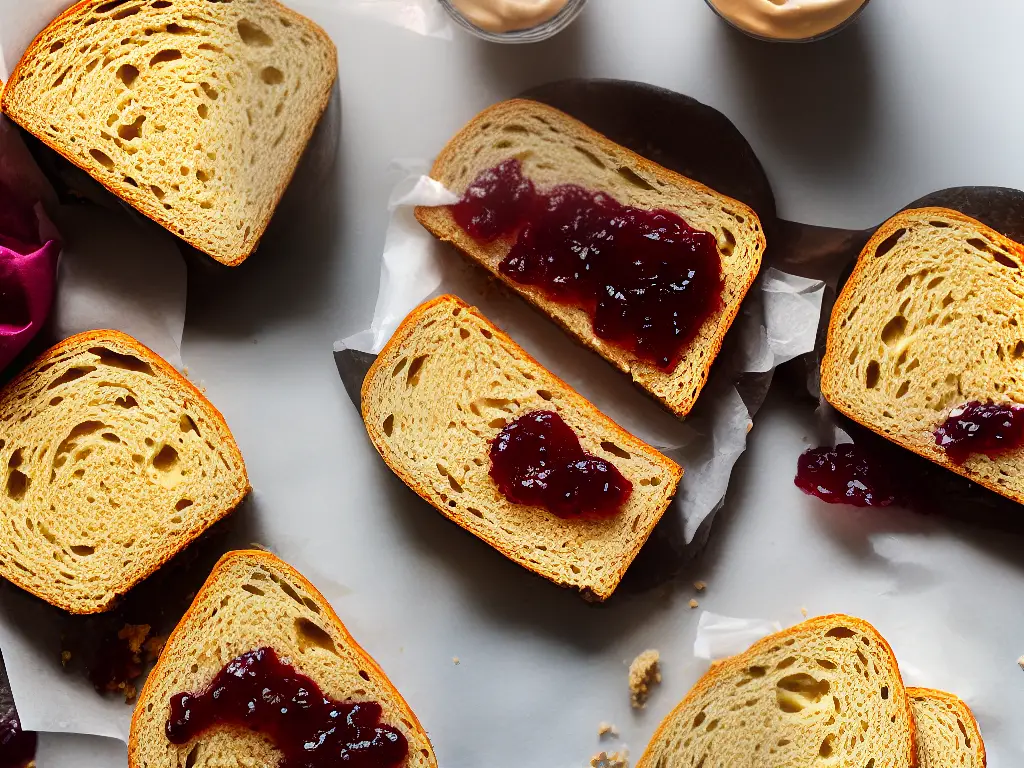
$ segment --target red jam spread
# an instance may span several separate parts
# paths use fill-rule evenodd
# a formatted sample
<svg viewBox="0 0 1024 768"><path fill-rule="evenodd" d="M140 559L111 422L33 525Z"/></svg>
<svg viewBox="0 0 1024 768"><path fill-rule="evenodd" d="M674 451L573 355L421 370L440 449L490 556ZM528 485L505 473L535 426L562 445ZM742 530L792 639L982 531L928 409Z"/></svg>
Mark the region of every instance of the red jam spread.
<svg viewBox="0 0 1024 768"><path fill-rule="evenodd" d="M215 678L207 689L198 694L180 693L172 697L170 717L166 725L167 738L174 744L185 744L209 729L220 725L245 727L268 736L284 755L278 768L396 768L404 764L409 750L406 738L397 730L381 723L382 707L376 702L335 701L325 696L315 682L280 660L273 648L261 648L244 654L230 662Z"/></svg>
<svg viewBox="0 0 1024 768"><path fill-rule="evenodd" d="M998 404L973 401L953 409L944 423L937 428L934 433L936 444L944 449L951 461L962 465L973 453L993 455L1024 446L1024 406L1013 404Z"/></svg>
<svg viewBox="0 0 1024 768"><path fill-rule="evenodd" d="M590 314L595 335L665 370L672 370L704 322L722 308L724 283L721 261L714 235L693 229L676 214L662 210L644 210L620 204L610 196L569 184L540 193L523 174L519 159L510 159L479 175L452 210L457 224L476 240L484 242L516 236L511 249L500 265L500 272L519 284L538 288L552 301L582 308Z"/></svg>
<svg viewBox="0 0 1024 768"><path fill-rule="evenodd" d="M16 714L10 712L0 717L0 768L24 768L34 762L37 745L37 733L23 731L19 720Z"/></svg>
<svg viewBox="0 0 1024 768"><path fill-rule="evenodd" d="M540 506L563 518L600 518L611 517L620 511L631 495L633 485L611 463L585 452L575 432L554 411L535 411L524 414L506 426L492 442L490 452L491 466L490 475L504 495L513 503Z"/></svg>
<svg viewBox="0 0 1024 768"><path fill-rule="evenodd" d="M845 504L861 507L885 507L898 503L898 495L890 478L882 463L873 456L855 444L847 443L831 448L814 448L800 455L795 483L803 492L834 504Z"/></svg>

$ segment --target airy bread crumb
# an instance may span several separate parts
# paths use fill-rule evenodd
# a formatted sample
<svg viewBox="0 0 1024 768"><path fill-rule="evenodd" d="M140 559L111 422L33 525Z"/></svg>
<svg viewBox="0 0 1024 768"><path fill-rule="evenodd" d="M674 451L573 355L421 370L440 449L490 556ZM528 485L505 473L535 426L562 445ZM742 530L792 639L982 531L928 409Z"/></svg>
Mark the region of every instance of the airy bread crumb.
<svg viewBox="0 0 1024 768"><path fill-rule="evenodd" d="M705 590L707 586L706 582L702 581L695 581L693 586L699 593Z"/></svg>
<svg viewBox="0 0 1024 768"><path fill-rule="evenodd" d="M1024 655L1022 655L1018 660L1018 664L1023 671L1024 669Z"/></svg>
<svg viewBox="0 0 1024 768"><path fill-rule="evenodd" d="M689 602L689 606L691 609L695 609L699 607L699 602L695 599L691 599Z"/></svg>
<svg viewBox="0 0 1024 768"><path fill-rule="evenodd" d="M598 727L598 735L602 738L606 736L613 738L617 738L619 734L618 730L616 726L606 721L602 721Z"/></svg>
<svg viewBox="0 0 1024 768"><path fill-rule="evenodd" d="M656 650L646 650L635 658L629 667L629 686L631 694L631 704L633 708L639 709L644 708L653 686L660 683L662 679L660 668L660 653Z"/></svg>

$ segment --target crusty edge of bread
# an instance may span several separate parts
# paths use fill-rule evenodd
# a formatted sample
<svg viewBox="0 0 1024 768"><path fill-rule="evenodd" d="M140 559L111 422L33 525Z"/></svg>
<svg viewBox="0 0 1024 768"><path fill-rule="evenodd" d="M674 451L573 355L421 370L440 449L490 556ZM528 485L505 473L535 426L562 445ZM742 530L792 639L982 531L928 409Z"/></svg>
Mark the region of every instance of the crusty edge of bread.
<svg viewBox="0 0 1024 768"><path fill-rule="evenodd" d="M981 768L987 767L987 752L978 722L973 712L967 704L956 695L936 689L914 687L906 689L909 699L920 698L931 698L941 701L955 709L965 716L968 728L972 730L977 744L981 762Z"/></svg>
<svg viewBox="0 0 1024 768"><path fill-rule="evenodd" d="M166 641L165 648L172 649L178 637L185 634L187 626L193 620L202 621L202 617L193 616L193 611L202 604L207 591L213 591L221 570L227 568L234 560L246 558L279 571L284 571L307 591L326 613L326 618L342 634L345 644L359 655L362 665L386 690L430 750L429 762L436 767L437 762L428 734L407 702L374 659L358 644L326 598L298 571L272 553L261 550L236 550L224 554L216 564L189 608ZM145 709L145 703L163 670L167 657L166 651L159 657L144 686L132 717L128 747L129 768L138 768L137 758L139 750L137 724Z"/></svg>
<svg viewBox="0 0 1024 768"><path fill-rule="evenodd" d="M177 551L171 552L156 560L136 578L124 586L109 602L91 609L82 610L65 605L55 605L63 610L80 615L101 613L111 610L122 596L158 570L175 556L189 546L214 524L231 514L242 502L251 490L247 471L242 454L222 414L197 387L160 356L134 338L120 331L106 329L84 332L68 338L53 346L30 364L0 391L0 403L12 391L38 372L38 367L54 356L73 348L112 339L129 346L161 373L185 388L195 399L204 404L219 423L223 432L221 436L223 445L234 457L245 480L245 487L240 495L224 507L205 528L183 544ZM8 579L18 587L31 592L27 585L18 581L15 573Z"/></svg>
<svg viewBox="0 0 1024 768"><path fill-rule="evenodd" d="M66 160L82 170L114 195L128 203L140 213L166 229L170 233L215 260L229 267L239 266L258 248L260 241L297 169L302 156L329 102L331 93L338 76L336 46L324 30L312 20L274 0L264 0L274 5L280 13L306 20L313 30L333 52L333 76L320 99L320 104L313 120L301 129L305 136L304 141L290 163L291 171L275 192L274 203L263 220L253 223L253 231L260 233L253 241L249 249L234 256L218 256L206 249L187 233L181 234L176 230L170 218L155 206L141 204L145 199L141 194L126 190L119 191L106 181L94 175L90 167L71 153L64 150L60 144L35 133L21 122L9 109L11 98L20 81L22 66L40 49L43 37L54 29L66 26L66 18L76 14L85 7L95 4L98 0L80 0L59 15L38 33L17 63L6 84L0 91L0 113L4 114Z"/></svg>
<svg viewBox="0 0 1024 768"><path fill-rule="evenodd" d="M634 383L678 417L683 418L690 412L707 382L711 368L721 349L723 342L760 270L766 245L763 227L759 227L758 242L753 261L739 292L738 299L732 307L727 306L718 314L720 331L710 340L710 351L693 395L674 404L649 389L630 369L662 372L631 354L623 351L625 361L612 359L603 354L594 334L580 335L570 328L560 319L549 313L543 305L545 298L539 290L520 285L497 270L493 270L471 249L456 241L444 227L437 226L437 208L420 206L415 209L416 219L438 239L451 244L472 261L485 269L555 323L579 343L598 354L619 370L630 376ZM494 112L513 107L518 103L528 103L532 108L555 113L579 125L594 138L596 142L626 153L635 164L655 177L711 194L726 204L733 206L759 222L758 214L746 204L722 194L707 186L668 169L620 145L571 116L545 104L527 99L511 99L491 106L478 114L452 138L437 157L431 169L431 176L436 178L441 170L459 154L463 136L473 133L479 124L489 119Z"/></svg>
<svg viewBox="0 0 1024 768"><path fill-rule="evenodd" d="M893 694L902 694L906 705L906 713L910 737L908 766L918 768L916 744L917 740L917 731L912 709L893 650L887 641L870 623L858 618L842 614L833 614L810 619L787 629L759 640L743 653L712 663L709 669L674 709L662 720L637 763L635 768L653 768L652 750L663 737L678 713L682 712L691 701L713 688L721 674L741 670L747 666L763 652L769 649L780 641L804 631L827 627L839 622L864 634L870 634L892 660L892 665L901 689Z"/></svg>
<svg viewBox="0 0 1024 768"><path fill-rule="evenodd" d="M929 451L922 451L901 436L888 433L879 426L862 422L851 407L833 387L838 378L833 375L840 364L835 358L834 351L841 333L840 325L842 318L849 309L851 300L868 268L868 255L873 253L887 238L903 227L905 218L912 216L936 215L970 224L986 231L994 239L1024 260L1024 246L1006 237L975 219L953 210L939 207L927 207L902 211L891 218L880 227L864 247L850 276L843 288L832 310L826 341L826 349L821 366L820 389L827 402L838 411L855 422L894 443L1005 497L1024 505L1024 493L1016 493L981 475L970 472L966 465L958 464L950 460L944 451L936 447Z"/></svg>
<svg viewBox="0 0 1024 768"><path fill-rule="evenodd" d="M476 537L480 538L507 558L537 575L549 580L549 576L543 573L533 564L503 546L500 542L484 539L468 529L459 517L452 515L450 509L433 501L427 490L410 475L392 456L374 421L369 418L368 392L369 384L381 369L385 354L392 345L400 345L414 330L422 315L438 304L450 303L471 314L487 325L496 341L512 348L526 361L546 371L564 391L579 399L578 403L590 417L610 424L624 443L653 452L664 460L664 466L672 473L671 492L647 529L638 531L625 566L617 574L608 591L581 590L585 599L601 602L611 596L633 561L672 502L684 471L678 464L638 438L624 430L566 383L545 368L479 311L454 295L446 294L426 302L411 312L399 326L372 365L365 377L361 392L361 412L367 432L374 446L388 467L411 489L448 519ZM575 585L551 580L558 585L565 588L578 589Z"/></svg>

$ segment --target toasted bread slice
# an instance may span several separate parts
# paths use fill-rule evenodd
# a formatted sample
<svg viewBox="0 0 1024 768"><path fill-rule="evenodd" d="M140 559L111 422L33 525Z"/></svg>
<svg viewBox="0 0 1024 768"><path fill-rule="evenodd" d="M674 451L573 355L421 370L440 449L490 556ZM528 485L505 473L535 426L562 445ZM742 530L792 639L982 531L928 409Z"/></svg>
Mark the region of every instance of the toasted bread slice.
<svg viewBox="0 0 1024 768"><path fill-rule="evenodd" d="M977 722L968 706L955 695L936 690L910 687L907 692L910 699L917 727L919 768L985 768L987 761L984 744Z"/></svg>
<svg viewBox="0 0 1024 768"><path fill-rule="evenodd" d="M117 598L154 571L238 505L250 489L242 456L220 412L168 363L130 337L115 331L96 331L77 335L55 346L30 365L0 393L0 576L54 605L76 614L110 610Z"/></svg>
<svg viewBox="0 0 1024 768"><path fill-rule="evenodd" d="M421 305L404 320L369 371L362 387L362 414L369 436L387 464L406 484L450 519L524 567L561 585L578 589L588 598L603 600L610 596L675 494L682 471L673 461L624 431L537 362L481 314L450 294ZM565 520L540 507L513 504L504 497L490 476L489 444L509 421L535 410L555 410L577 434L585 451L608 459L633 485L632 494L620 514L601 520Z"/></svg>
<svg viewBox="0 0 1024 768"><path fill-rule="evenodd" d="M262 236L328 101L337 72L336 47L316 24L272 0L156 0L82 0L60 15L31 43L4 89L0 108L16 122L153 220L224 264L237 265L250 255Z"/></svg>
<svg viewBox="0 0 1024 768"><path fill-rule="evenodd" d="M383 707L382 722L400 731L410 743L406 768L436 768L437 764L430 741L415 715L381 669L354 640L324 597L297 571L270 553L259 551L239 551L227 553L215 567L194 602L171 635L139 698L132 721L129 743L129 768L210 768L222 766L276 766L281 755L264 735L245 729L221 727L204 732L201 737L181 746L171 744L165 733L172 695L201 692L228 663L250 650L272 647L281 659L312 680L334 701L375 701Z"/></svg>
<svg viewBox="0 0 1024 768"><path fill-rule="evenodd" d="M972 401L1024 402L1024 248L975 220L948 209L925 208L902 212L885 223L867 243L833 310L821 372L821 391L829 403L843 414L896 443L1013 500L1024 503L1024 452L1016 449L995 457L974 454L963 464L954 463L936 443L934 432L957 406Z"/></svg>
<svg viewBox="0 0 1024 768"><path fill-rule="evenodd" d="M636 768L719 768L764 768L777 766L804 768L832 765L842 768L914 768L916 764L914 719L896 661L888 644L870 624L854 617L838 615L816 618L759 641L746 652L714 665L658 728Z"/></svg>
<svg viewBox="0 0 1024 768"><path fill-rule="evenodd" d="M706 321L674 370L667 372L596 336L587 311L548 300L539 289L518 284L500 273L499 265L512 247L508 238L480 244L460 228L447 207L421 207L416 210L417 219L438 238L451 243L472 260L479 263L563 327L570 334L624 372L678 416L684 417L691 409L707 379L711 365L746 293L758 274L766 241L757 214L745 205L664 168L616 144L566 114L538 102L519 99L499 103L479 114L449 142L435 162L430 175L459 195L483 172L514 156L520 159L524 174L542 190L568 183L607 193L621 203L644 209L664 209L680 215L690 226L713 234L717 239L724 275L723 309Z"/></svg>

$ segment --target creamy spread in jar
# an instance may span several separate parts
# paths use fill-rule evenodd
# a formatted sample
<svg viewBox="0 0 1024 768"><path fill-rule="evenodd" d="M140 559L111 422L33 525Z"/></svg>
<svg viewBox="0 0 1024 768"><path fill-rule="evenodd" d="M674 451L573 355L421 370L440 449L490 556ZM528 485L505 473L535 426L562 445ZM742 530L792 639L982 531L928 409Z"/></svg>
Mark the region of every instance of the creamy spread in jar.
<svg viewBox="0 0 1024 768"><path fill-rule="evenodd" d="M494 33L503 33L530 29L552 19L566 6L568 0L451 0L452 4L466 20L483 30Z"/></svg>
<svg viewBox="0 0 1024 768"><path fill-rule="evenodd" d="M710 4L728 21L745 31L760 37L782 40L802 40L817 37L834 29L854 15L869 0L709 0Z"/></svg>

